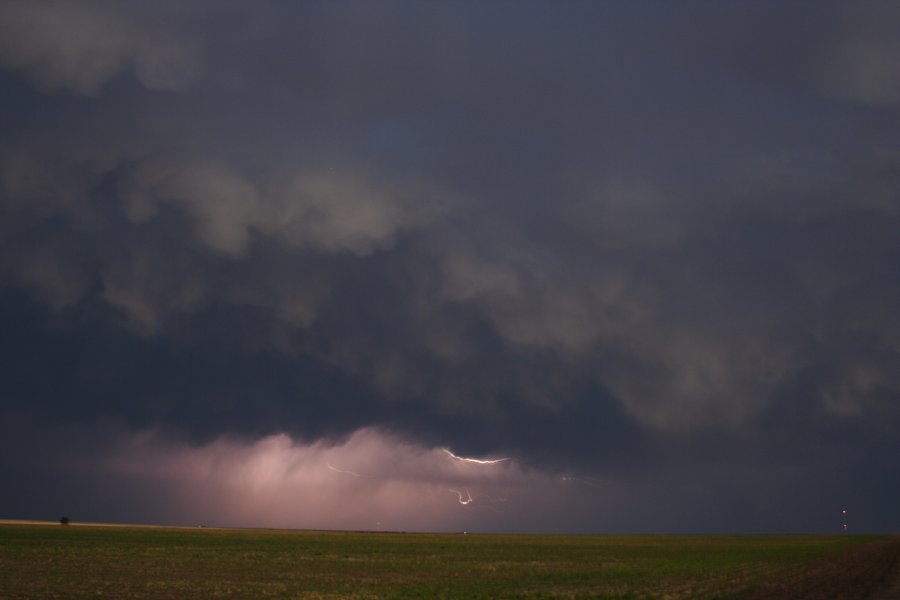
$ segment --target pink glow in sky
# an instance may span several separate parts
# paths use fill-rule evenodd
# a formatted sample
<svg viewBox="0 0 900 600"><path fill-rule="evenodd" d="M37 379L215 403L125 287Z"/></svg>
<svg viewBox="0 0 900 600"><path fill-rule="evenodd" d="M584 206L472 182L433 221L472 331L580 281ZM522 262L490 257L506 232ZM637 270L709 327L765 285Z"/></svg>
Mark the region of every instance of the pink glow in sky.
<svg viewBox="0 0 900 600"><path fill-rule="evenodd" d="M458 455L446 448L425 448L374 429L365 427L341 442L298 443L285 434L271 435L250 443L221 438L201 447L173 442L151 431L125 439L98 467L107 476L153 481L172 492L164 496L165 511L187 521L216 525L239 526L382 530L493 530L528 529L527 523L546 520L546 514L561 511L572 491L571 480L549 473L525 469L512 458L472 457Z"/></svg>

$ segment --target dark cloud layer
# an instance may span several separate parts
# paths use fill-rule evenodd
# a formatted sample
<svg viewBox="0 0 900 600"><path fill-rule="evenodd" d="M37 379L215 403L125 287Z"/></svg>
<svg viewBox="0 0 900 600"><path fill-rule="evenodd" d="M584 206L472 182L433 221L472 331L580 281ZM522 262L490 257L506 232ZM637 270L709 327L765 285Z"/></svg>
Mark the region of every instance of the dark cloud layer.
<svg viewBox="0 0 900 600"><path fill-rule="evenodd" d="M900 12L886 3L516 3L239 3L35 2L0 2L0 321L0 390L9 441L0 468L20 488L0 505L9 516L54 515L54 496L90 497L67 470L45 475L28 455L81 454L84 466L130 445L121 440L157 431L147 463L171 461L166 444L215 454L226 438L251 456L310 454L319 442L338 448L453 448L462 453L515 456L518 470L504 479L512 487L581 480L583 530L828 530L843 503L862 508L859 523L870 530L897 529L900 403ZM579 530L578 524L515 510L495 527L513 530ZM116 512L120 519L187 519L173 499L170 512ZM81 466L93 489L112 489L118 475ZM587 518L598 505L619 516ZM253 525L240 510L222 518Z"/></svg>

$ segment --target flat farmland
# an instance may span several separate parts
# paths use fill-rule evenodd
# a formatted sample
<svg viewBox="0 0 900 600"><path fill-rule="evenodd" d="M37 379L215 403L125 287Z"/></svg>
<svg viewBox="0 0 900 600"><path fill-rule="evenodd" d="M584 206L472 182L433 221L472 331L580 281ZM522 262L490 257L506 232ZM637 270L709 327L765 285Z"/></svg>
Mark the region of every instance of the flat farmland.
<svg viewBox="0 0 900 600"><path fill-rule="evenodd" d="M291 531L70 525L0 524L0 598L502 598L506 597L565 598L891 598L896 591L900 538L856 536L552 536Z"/></svg>

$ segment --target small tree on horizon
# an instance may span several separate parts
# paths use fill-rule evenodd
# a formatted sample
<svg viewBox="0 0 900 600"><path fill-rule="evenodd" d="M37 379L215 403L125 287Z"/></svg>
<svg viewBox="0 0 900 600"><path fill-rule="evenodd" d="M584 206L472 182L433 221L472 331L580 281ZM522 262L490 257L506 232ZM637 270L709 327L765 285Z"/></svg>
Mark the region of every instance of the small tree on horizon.
<svg viewBox="0 0 900 600"><path fill-rule="evenodd" d="M61 525L68 525L70 521L69 517L65 516L62 516L59 521Z"/></svg>

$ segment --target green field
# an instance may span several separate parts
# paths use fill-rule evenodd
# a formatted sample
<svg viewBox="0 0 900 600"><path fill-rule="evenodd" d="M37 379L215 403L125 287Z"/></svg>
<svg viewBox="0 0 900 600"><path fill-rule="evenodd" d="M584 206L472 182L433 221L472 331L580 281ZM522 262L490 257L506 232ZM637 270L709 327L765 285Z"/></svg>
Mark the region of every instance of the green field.
<svg viewBox="0 0 900 600"><path fill-rule="evenodd" d="M328 532L8 524L0 525L0 598L336 598L483 597L719 598L794 597L809 591L811 597L866 597L888 586L900 552L900 539L888 537L831 536L532 536Z"/></svg>

